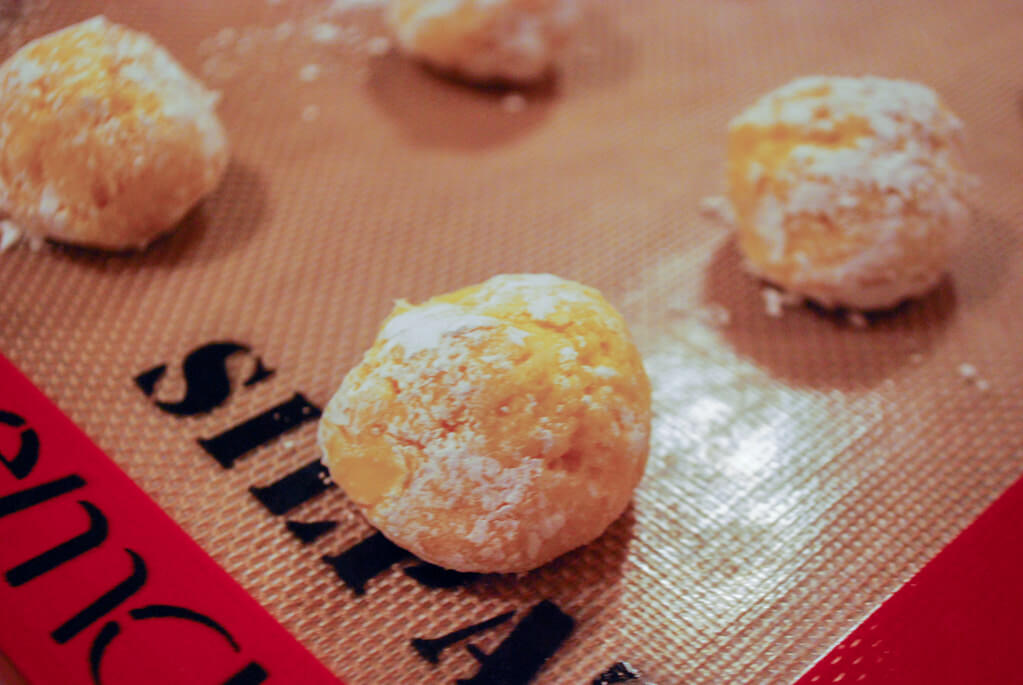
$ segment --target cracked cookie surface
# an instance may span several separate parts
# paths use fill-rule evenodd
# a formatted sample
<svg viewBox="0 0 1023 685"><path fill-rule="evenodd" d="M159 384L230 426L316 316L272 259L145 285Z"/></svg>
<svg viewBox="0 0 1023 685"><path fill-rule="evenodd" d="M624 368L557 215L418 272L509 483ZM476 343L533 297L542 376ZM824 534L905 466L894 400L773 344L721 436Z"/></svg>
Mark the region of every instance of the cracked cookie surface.
<svg viewBox="0 0 1023 685"><path fill-rule="evenodd" d="M393 541L431 563L462 571L507 572L530 570L599 536L625 509L646 465L650 425L650 385L622 318L596 290L549 275L507 275L412 306L400 301L361 362L348 375L324 412L318 437L332 477L362 509L369 521Z"/></svg>

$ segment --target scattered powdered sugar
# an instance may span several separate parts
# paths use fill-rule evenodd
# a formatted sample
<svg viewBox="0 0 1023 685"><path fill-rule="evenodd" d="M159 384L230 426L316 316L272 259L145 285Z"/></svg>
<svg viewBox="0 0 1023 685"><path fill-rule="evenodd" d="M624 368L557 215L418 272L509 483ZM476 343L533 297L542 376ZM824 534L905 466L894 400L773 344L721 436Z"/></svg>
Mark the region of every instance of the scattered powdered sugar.
<svg viewBox="0 0 1023 685"><path fill-rule="evenodd" d="M964 171L961 151L963 123L942 106L936 93L925 85L875 77L853 78L814 76L796 80L763 97L730 123L731 131L750 126L768 133L779 129L795 143L785 158L778 160L769 186L759 192L749 221L768 247L767 260L781 264L788 256L787 223L796 216L822 218L867 246L849 260L825 267L797 260L799 282L826 282L847 290L862 280L877 281L876 270L902 256L907 210L923 218L910 225L917 231L946 230L953 242L964 230L969 217L966 194L976 181ZM759 160L749 160L748 177L758 177L766 173ZM839 143L832 142L841 128Z"/></svg>
<svg viewBox="0 0 1023 685"><path fill-rule="evenodd" d="M865 118L877 135L887 140L894 140L913 126L913 122L946 121L950 127L957 129L962 125L952 116L946 120L936 93L926 86L909 81L868 76L857 78L852 77L806 76L797 79L767 94L732 121L731 126L751 125L767 126L779 123L789 126L831 133L836 121L852 116Z"/></svg>
<svg viewBox="0 0 1023 685"><path fill-rule="evenodd" d="M934 203L932 210L954 215L960 193L947 194L963 176L955 155L962 131L962 123L942 107L934 90L912 82L877 78L806 77L770 93L733 121L731 126L751 125L769 127L781 124L805 131L808 143L794 147L780 180L789 182L793 189L784 208L786 216L803 212L833 215L836 209L857 205L861 188L871 188L895 193L886 209L890 212L902 211L902 198L925 199ZM840 123L863 118L870 130L856 137L852 146L833 147L810 142L815 131L831 131Z"/></svg>
<svg viewBox="0 0 1023 685"><path fill-rule="evenodd" d="M288 40L296 31L294 23L290 20L285 20L273 28L271 32L273 40L280 42ZM202 48L202 44L200 44L200 49Z"/></svg>
<svg viewBox="0 0 1023 685"><path fill-rule="evenodd" d="M318 105L312 104L304 107L301 114L302 121L307 122L312 122L318 119L320 115L320 109Z"/></svg>
<svg viewBox="0 0 1023 685"><path fill-rule="evenodd" d="M322 68L319 64L311 63L303 66L299 71L299 79L304 82L309 82L317 80L320 76L322 72Z"/></svg>
<svg viewBox="0 0 1023 685"><path fill-rule="evenodd" d="M527 554L531 557L535 557L539 552L542 542L538 534L534 531L530 531L527 535Z"/></svg>
<svg viewBox="0 0 1023 685"><path fill-rule="evenodd" d="M391 49L391 42L389 38L382 36L376 36L366 41L365 48L368 55L375 57L380 57L388 53Z"/></svg>
<svg viewBox="0 0 1023 685"><path fill-rule="evenodd" d="M84 78L109 80L115 84L120 80L130 82L145 94L151 94L159 104L160 114L170 119L185 121L195 126L201 140L203 153L209 156L219 153L224 143L224 135L214 112L220 94L207 89L184 70L167 51L147 35L112 24L104 16L99 15L42 37L25 45L4 64L5 73L17 75L7 86L31 83L50 71L60 76L62 83L44 89L43 94L47 105L56 111L71 104L64 101L69 86ZM67 59L45 67L27 55L42 41L52 45L66 40L95 47L96 54L89 59ZM110 118L109 97L81 95L74 104L103 119L110 119L108 127L94 127L94 133L116 133L118 118ZM50 216L56 212L53 195L44 190L39 212ZM109 72L96 67L101 64L109 64Z"/></svg>
<svg viewBox="0 0 1023 685"><path fill-rule="evenodd" d="M702 199L699 205L699 209L704 216L708 218L722 223L729 226L735 225L736 219L734 208L728 198L719 195L717 196L709 196Z"/></svg>
<svg viewBox="0 0 1023 685"><path fill-rule="evenodd" d="M39 212L41 216L48 220L52 221L55 217L61 205L61 201L59 196L54 188L51 184L46 184L41 192L39 204Z"/></svg>
<svg viewBox="0 0 1023 685"><path fill-rule="evenodd" d="M779 199L774 194L766 194L760 197L754 217L754 229L769 247L768 257L769 261L780 262L784 257L788 244L788 235L785 224L785 211Z"/></svg>
<svg viewBox="0 0 1023 685"><path fill-rule="evenodd" d="M19 61L9 73L10 73L16 83L25 85L30 84L36 81L47 73L47 69L37 61L30 59L24 59Z"/></svg>
<svg viewBox="0 0 1023 685"><path fill-rule="evenodd" d="M300 59L309 66L311 58L334 61L384 54L391 48L387 37L369 35L369 31L379 29L379 12L386 4L386 0L320 0L319 2L297 3L289 10L289 16L274 25L225 26L199 42L196 52L204 58L200 73L209 81L226 82L248 74L279 70L283 68L302 69ZM266 45L274 49L275 59L253 59L257 47ZM300 79L307 82L316 80L321 73L308 69L300 74ZM363 10L371 14L361 14L355 10Z"/></svg>
<svg viewBox="0 0 1023 685"><path fill-rule="evenodd" d="M958 374L962 379L971 384L977 389L982 392L989 390L991 386L989 381L980 376L979 372L976 366L970 363L962 363L957 368Z"/></svg>
<svg viewBox="0 0 1023 685"><path fill-rule="evenodd" d="M518 328L508 327L505 332L510 340L517 345L524 345L525 341L528 336L528 332Z"/></svg>
<svg viewBox="0 0 1023 685"><path fill-rule="evenodd" d="M6 251L19 244L27 244L30 250L34 251L38 251L42 249L45 243L43 237L23 232L12 220L0 220L0 252Z"/></svg>
<svg viewBox="0 0 1023 685"><path fill-rule="evenodd" d="M544 517L540 520L540 534L542 538L552 538L566 525L566 517L564 513L560 511L553 511L548 516Z"/></svg>
<svg viewBox="0 0 1023 685"><path fill-rule="evenodd" d="M485 519L478 519L475 523L467 538L468 541L476 545L482 545L487 541L490 534L489 527L489 521Z"/></svg>
<svg viewBox="0 0 1023 685"><path fill-rule="evenodd" d="M333 24L325 22L317 22L310 27L309 32L310 38L316 43L333 43L337 41L341 32L339 28Z"/></svg>
<svg viewBox="0 0 1023 685"><path fill-rule="evenodd" d="M492 306L503 306L518 303L525 303L530 317L537 320L545 319L555 312L560 305L567 303L578 303L586 300L588 295L574 288L565 288L565 280L550 274L516 274L496 276L484 283L478 296Z"/></svg>
<svg viewBox="0 0 1023 685"><path fill-rule="evenodd" d="M550 388L521 388L513 415L503 401L504 381L493 391L495 379L515 379L518 362L499 341L521 346L530 334L503 319L484 314L503 302L515 312L530 307L538 293L565 290L586 293L551 275L495 277L461 303L432 301L391 316L364 362L366 372L352 371L324 412L325 418L352 433L368 432L388 439L396 462L403 465L405 477L366 511L372 522L415 553L419 544L426 550L438 534L463 538L469 546L460 557L508 566L525 566L550 549L550 539L560 538L573 513L565 510L565 501L547 497L547 483L559 473L544 460L556 458L577 429L576 422L546 415ZM589 369L559 366L551 371L551 387L567 387L558 382L578 373L588 390L566 396L559 412L611 411L616 418L606 430L622 444L621 451L636 455L646 452L648 428L624 398L595 395L592 386L608 387L591 379L617 377L621 371L606 365ZM504 435L494 422L520 421L523 414L532 418L529 437L538 453L523 453L520 436ZM563 339L557 343L558 360L569 364L579 357L568 335L549 332ZM598 499L605 491L589 478L579 483L580 495ZM453 506L459 509L458 515L447 515Z"/></svg>
<svg viewBox="0 0 1023 685"><path fill-rule="evenodd" d="M974 379L978 374L977 368L972 364L964 363L959 365L958 370L959 375L965 379Z"/></svg>
<svg viewBox="0 0 1023 685"><path fill-rule="evenodd" d="M538 459L525 459L515 465L503 466L497 460L482 454L471 434L459 440L434 440L423 446L423 458L412 474L402 496L384 499L374 513L415 538L435 532L426 514L450 508L452 502L473 502L472 508L479 516L468 520L469 527L464 532L467 540L475 545L479 554L494 559L509 556L510 543L522 534L519 523L522 515L520 508L530 494L535 492L537 481L543 477L543 462Z"/></svg>
<svg viewBox="0 0 1023 685"><path fill-rule="evenodd" d="M2 220L0 223L0 253L7 250L20 241L23 235L20 229L10 220Z"/></svg>
<svg viewBox="0 0 1023 685"><path fill-rule="evenodd" d="M204 136L216 136L216 132L203 130L213 125L203 119L209 117L220 98L220 93L208 90L185 71L168 52L144 34L111 33L111 25L104 17L100 16L83 23L82 27L109 37L106 42L116 58L119 76L134 81L143 89L158 94L162 103L163 114L167 117L185 119L196 122Z"/></svg>
<svg viewBox="0 0 1023 685"><path fill-rule="evenodd" d="M501 98L501 106L502 110L508 113L517 113L522 112L526 108L527 102L526 98L521 93L509 93Z"/></svg>
<svg viewBox="0 0 1023 685"><path fill-rule="evenodd" d="M766 287L761 292L764 301L765 313L769 316L775 318L781 318L784 307L792 307L800 305L803 301L802 297L796 294L782 291L772 287Z"/></svg>
<svg viewBox="0 0 1023 685"><path fill-rule="evenodd" d="M630 407L620 407L618 422L626 438L629 450L633 453L641 453L649 443L650 435L650 431L649 424L641 420Z"/></svg>
<svg viewBox="0 0 1023 685"><path fill-rule="evenodd" d="M555 444L555 437L553 432L546 428L538 428L536 434L541 444L541 449L544 454L548 454Z"/></svg>
<svg viewBox="0 0 1023 685"><path fill-rule="evenodd" d="M424 351L438 348L445 337L451 337L478 329L504 328L518 331L508 336L513 340L521 342L526 337L526 332L509 327L499 319L469 313L463 308L453 304L437 303L416 307L395 316L388 322L381 333L381 339L388 341L385 350L401 346L406 358Z"/></svg>
<svg viewBox="0 0 1023 685"><path fill-rule="evenodd" d="M729 309L717 303L711 303L697 310L696 316L705 323L714 327L727 327L731 322L731 313Z"/></svg>
<svg viewBox="0 0 1023 685"><path fill-rule="evenodd" d="M852 310L846 312L845 319L853 328L864 329L869 326L869 322L865 315L861 312Z"/></svg>

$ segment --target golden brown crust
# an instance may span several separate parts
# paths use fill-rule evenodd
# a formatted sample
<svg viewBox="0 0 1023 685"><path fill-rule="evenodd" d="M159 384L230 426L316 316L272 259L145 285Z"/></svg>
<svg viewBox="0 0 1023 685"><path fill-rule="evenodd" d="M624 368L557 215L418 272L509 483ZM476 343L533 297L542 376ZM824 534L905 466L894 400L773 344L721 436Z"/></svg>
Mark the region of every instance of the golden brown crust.
<svg viewBox="0 0 1023 685"><path fill-rule="evenodd" d="M217 96L204 88L149 37L97 17L35 40L17 51L0 69L0 211L28 234L74 243L113 249L142 247L173 226L199 199L215 187L226 169L228 154L225 134L214 109Z"/></svg>

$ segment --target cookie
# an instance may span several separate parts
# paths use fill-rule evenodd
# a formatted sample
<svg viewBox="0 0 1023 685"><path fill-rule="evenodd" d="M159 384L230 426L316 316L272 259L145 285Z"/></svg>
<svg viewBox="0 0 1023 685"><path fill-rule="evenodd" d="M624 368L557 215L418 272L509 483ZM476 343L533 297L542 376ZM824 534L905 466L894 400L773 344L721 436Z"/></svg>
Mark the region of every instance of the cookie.
<svg viewBox="0 0 1023 685"><path fill-rule="evenodd" d="M198 200L216 187L226 168L229 153L224 129L214 110L218 96L205 88L147 35L110 23L102 15L27 43L0 67L0 216L34 237L109 249L141 248L175 225Z"/></svg>
<svg viewBox="0 0 1023 685"><path fill-rule="evenodd" d="M578 20L577 0L392 0L387 16L398 45L403 52L440 70L472 82L528 83L541 79L549 73Z"/></svg>
<svg viewBox="0 0 1023 685"><path fill-rule="evenodd" d="M360 363L350 371L322 414L318 439L332 478L362 510L369 522L398 545L435 564L460 571L517 572L535 568L566 552L595 539L625 510L642 475L648 452L651 416L649 380L622 318L596 290L549 275L501 275L478 285L433 298L417 307L400 301Z"/></svg>
<svg viewBox="0 0 1023 685"><path fill-rule="evenodd" d="M868 310L888 308L932 289L940 280L970 221L967 198L972 182L962 160L962 125L930 88L910 82L873 77L855 78L817 76L801 78L764 96L730 123L728 135L728 195L735 212L740 248L752 273L788 291L827 306Z"/></svg>

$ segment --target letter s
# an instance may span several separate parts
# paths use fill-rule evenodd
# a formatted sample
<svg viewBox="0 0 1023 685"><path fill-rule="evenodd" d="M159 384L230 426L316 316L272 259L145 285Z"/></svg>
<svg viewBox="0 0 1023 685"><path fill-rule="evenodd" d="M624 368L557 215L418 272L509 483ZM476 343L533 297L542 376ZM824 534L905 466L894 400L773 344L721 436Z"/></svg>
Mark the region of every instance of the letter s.
<svg viewBox="0 0 1023 685"><path fill-rule="evenodd" d="M191 416L207 413L224 403L232 391L226 363L228 358L239 352L251 353L251 347L234 342L226 341L209 343L190 352L183 361L182 370L186 384L186 391L183 398L176 402L155 401L156 406L164 412L177 416ZM161 364L138 375L134 380L146 396L152 396L156 385L166 372L167 364ZM249 386L264 380L273 374L273 370L265 368L261 359L256 356L256 368L243 385Z"/></svg>

